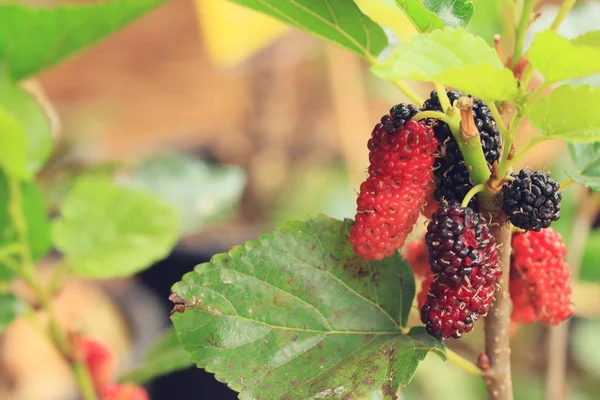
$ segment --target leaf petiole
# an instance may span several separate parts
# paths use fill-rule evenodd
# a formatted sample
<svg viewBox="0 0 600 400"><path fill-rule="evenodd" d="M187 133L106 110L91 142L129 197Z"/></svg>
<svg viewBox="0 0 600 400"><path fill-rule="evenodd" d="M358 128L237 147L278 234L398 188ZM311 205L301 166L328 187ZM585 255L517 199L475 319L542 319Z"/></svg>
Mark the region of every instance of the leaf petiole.
<svg viewBox="0 0 600 400"><path fill-rule="evenodd" d="M467 207L472 198L477 194L486 190L487 185L485 183L481 183L472 187L467 193L463 199L461 205L463 207Z"/></svg>
<svg viewBox="0 0 600 400"><path fill-rule="evenodd" d="M483 372L478 366L464 358L452 350L446 347L446 353L448 361L458 366L468 373L475 375L483 375Z"/></svg>

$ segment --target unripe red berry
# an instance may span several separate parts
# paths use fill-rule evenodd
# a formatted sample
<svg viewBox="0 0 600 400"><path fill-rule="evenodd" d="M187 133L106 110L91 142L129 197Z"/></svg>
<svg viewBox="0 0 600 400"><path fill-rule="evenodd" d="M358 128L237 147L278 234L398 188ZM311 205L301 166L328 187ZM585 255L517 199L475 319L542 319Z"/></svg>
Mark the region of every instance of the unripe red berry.
<svg viewBox="0 0 600 400"><path fill-rule="evenodd" d="M431 127L423 122L405 121L403 116L410 116L416 109L397 106L395 124L390 123L391 117L382 119L382 123L376 125L368 143L370 164L368 178L361 186L357 204L357 212L354 224L350 232L350 240L356 252L364 259L380 259L393 255L396 249L402 248L416 221L425 201L425 197L433 181L432 168L437 141Z"/></svg>
<svg viewBox="0 0 600 400"><path fill-rule="evenodd" d="M571 296L572 292L569 267L565 260L566 248L559 233L550 228L546 228L539 232L533 231L522 233L514 233L512 240L512 258L510 280L510 292L513 303L512 321L524 323L539 321L547 324L556 325L570 317L572 313Z"/></svg>

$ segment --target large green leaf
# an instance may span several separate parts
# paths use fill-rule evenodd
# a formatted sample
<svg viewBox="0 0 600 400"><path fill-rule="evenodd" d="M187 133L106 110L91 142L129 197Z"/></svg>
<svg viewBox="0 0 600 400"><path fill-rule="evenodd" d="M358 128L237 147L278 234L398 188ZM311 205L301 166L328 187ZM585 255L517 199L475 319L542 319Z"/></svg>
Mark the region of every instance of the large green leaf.
<svg viewBox="0 0 600 400"><path fill-rule="evenodd" d="M35 8L14 4L0 4L0 61L7 62L13 79L20 79L35 74L102 39L164 2L164 0L116 0L86 5L69 5L53 7Z"/></svg>
<svg viewBox="0 0 600 400"><path fill-rule="evenodd" d="M475 0L473 15L465 29L470 32L485 39L487 43L493 44L495 34L503 34L511 28L510 24L505 23L507 15L511 15L505 2L500 2L497 0Z"/></svg>
<svg viewBox="0 0 600 400"><path fill-rule="evenodd" d="M128 372L121 377L119 381L141 384L149 381L157 377L169 374L189 367L193 365L188 352L184 350L177 337L176 333L173 329L169 329L161 338L158 342L149 349L141 366L133 370Z"/></svg>
<svg viewBox="0 0 600 400"><path fill-rule="evenodd" d="M575 45L582 46L586 46L598 48L600 49L600 31L592 31L584 34L572 40Z"/></svg>
<svg viewBox="0 0 600 400"><path fill-rule="evenodd" d="M544 98L534 105L530 115L530 122L547 138L558 138L569 142L588 143L600 140L600 97L600 88L593 88L589 86L579 86L563 85L552 92L548 97Z"/></svg>
<svg viewBox="0 0 600 400"><path fill-rule="evenodd" d="M42 194L38 187L32 182L25 181L18 183L20 186L20 207L23 212L26 224L28 244L33 259L36 260L47 253L51 245L49 224L45 202ZM0 247L11 244L16 243L18 239L18 235L13 226L9 211L9 206L11 199L11 194L6 175L0 172ZM10 280L14 275L13 271L0 262L0 281Z"/></svg>
<svg viewBox="0 0 600 400"><path fill-rule="evenodd" d="M547 82L551 83L563 80L582 77L600 72L600 46L590 46L591 37L585 37L569 40L550 30L546 30L536 35L528 53L529 60L533 67L541 73Z"/></svg>
<svg viewBox="0 0 600 400"><path fill-rule="evenodd" d="M488 101L513 99L517 92L517 83L511 71L503 66L495 51L481 38L473 35L461 28L448 28L425 34L417 35L410 41L399 44L388 59L380 65L373 67L373 71L378 75L387 79L411 79L421 81L433 81L457 88Z"/></svg>
<svg viewBox="0 0 600 400"><path fill-rule="evenodd" d="M0 104L11 117L20 124L24 132L20 137L25 141L26 151L26 163L25 167L27 174L33 174L39 170L50 155L52 148L52 138L50 121L46 113L40 105L30 94L26 92L16 83L11 81L10 77L5 73L0 73Z"/></svg>
<svg viewBox="0 0 600 400"><path fill-rule="evenodd" d="M150 159L141 164L130 176L127 182L131 186L145 189L178 209L183 218L181 226L183 235L196 233L203 229L206 225L224 220L231 216L241 197L246 181L244 171L237 167L211 166L197 159L181 155L170 155Z"/></svg>
<svg viewBox="0 0 600 400"><path fill-rule="evenodd" d="M266 14L344 47L369 60L374 60L388 44L387 38L382 28L362 13L356 4L349 0L279 0L275 1L255 0L229 0L231 1Z"/></svg>
<svg viewBox="0 0 600 400"><path fill-rule="evenodd" d="M105 278L128 276L147 268L153 263L165 257L175 244L179 230L179 215L173 208L144 191L119 186L103 178L91 177L78 180L62 205L61 216L52 226L52 235L55 245L66 257L69 264L77 274L88 277Z"/></svg>
<svg viewBox="0 0 600 400"><path fill-rule="evenodd" d="M473 5L472 1L466 0L396 0L397 4L402 8L417 28L422 32L427 32L436 29L441 29L445 26L457 27L466 25L473 14Z"/></svg>
<svg viewBox="0 0 600 400"><path fill-rule="evenodd" d="M378 261L364 261L352 251L348 236L352 221L343 222L323 216L302 222L291 222L258 240L232 249L229 253L215 256L212 261L198 266L173 287L172 299L177 303L172 319L181 342L198 366L216 374L216 378L240 393L242 399L285 399L332 398L359 399L367 398L392 399L398 387L411 381L420 360L432 349L444 357L444 347L425 332L422 327L414 328L407 334L401 333L401 326L405 324L415 291L412 273L406 261L397 256Z"/></svg>
<svg viewBox="0 0 600 400"><path fill-rule="evenodd" d="M2 332L14 319L20 315L24 308L22 301L13 294L6 294L0 293L0 332Z"/></svg>

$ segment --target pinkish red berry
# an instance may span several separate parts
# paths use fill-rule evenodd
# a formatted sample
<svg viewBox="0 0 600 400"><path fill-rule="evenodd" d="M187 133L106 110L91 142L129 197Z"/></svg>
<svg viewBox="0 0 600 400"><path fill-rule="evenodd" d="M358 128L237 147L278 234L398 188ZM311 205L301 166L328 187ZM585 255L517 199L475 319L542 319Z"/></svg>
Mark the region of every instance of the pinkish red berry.
<svg viewBox="0 0 600 400"><path fill-rule="evenodd" d="M570 279L570 269L565 260L566 248L559 233L548 227L539 232L533 231L514 234L512 240L512 259L510 279L510 292L513 303L512 321L526 323L540 321L547 324L556 325L570 317L572 313L571 297L572 291Z"/></svg>

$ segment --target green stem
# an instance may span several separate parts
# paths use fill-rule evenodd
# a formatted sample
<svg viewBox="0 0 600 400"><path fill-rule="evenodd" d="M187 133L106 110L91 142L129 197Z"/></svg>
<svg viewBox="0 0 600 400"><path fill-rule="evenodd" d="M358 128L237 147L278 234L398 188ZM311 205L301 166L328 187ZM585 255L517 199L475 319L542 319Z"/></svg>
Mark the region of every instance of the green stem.
<svg viewBox="0 0 600 400"><path fill-rule="evenodd" d="M503 119L495 103L496 102L490 102L488 106L494 118L502 136L505 139L505 141L508 135L508 131L505 124Z"/></svg>
<svg viewBox="0 0 600 400"><path fill-rule="evenodd" d="M483 372L478 366L464 358L452 350L446 347L446 353L448 361L458 366L468 373L476 375L483 375Z"/></svg>
<svg viewBox="0 0 600 400"><path fill-rule="evenodd" d="M576 2L576 0L565 0L562 4L552 24L550 29L554 30L555 31L557 30Z"/></svg>
<svg viewBox="0 0 600 400"><path fill-rule="evenodd" d="M421 97L403 82L399 80L390 80L390 82L404 94L408 98L415 104L419 106L423 105L424 101Z"/></svg>
<svg viewBox="0 0 600 400"><path fill-rule="evenodd" d="M22 196L20 182L16 179L9 176L8 181L10 196L8 209L12 224L17 234L17 238L20 245L20 254L22 263L22 267L19 272L35 294L41 306L48 315L49 323L49 335L52 341L63 357L71 366L84 400L96 400L97 398L92 381L84 364L74 356L72 346L65 333L62 329L54 312L50 298L37 279L35 275L35 269L30 251L27 230L27 224L22 206Z"/></svg>
<svg viewBox="0 0 600 400"><path fill-rule="evenodd" d="M440 104L444 113L447 113L449 108L452 106L449 99L445 88L444 85L438 83L434 83L434 86L437 93Z"/></svg>
<svg viewBox="0 0 600 400"><path fill-rule="evenodd" d="M450 116L439 111L421 111L411 118L411 119L415 121L419 121L425 119L437 119L449 125L456 125L457 121L459 125L460 121L456 120ZM460 129L459 127L458 125L458 129Z"/></svg>
<svg viewBox="0 0 600 400"><path fill-rule="evenodd" d="M467 207L472 198L477 194L486 190L487 185L483 183L482 183L472 187L467 193L463 199L462 203L461 204L462 207Z"/></svg>
<svg viewBox="0 0 600 400"><path fill-rule="evenodd" d="M514 67L521 58L525 36L530 22L530 18L533 11L534 5L534 0L525 0L523 6L521 15L519 23L516 30L515 39L515 45L512 60L512 66Z"/></svg>
<svg viewBox="0 0 600 400"><path fill-rule="evenodd" d="M570 186L575 183L571 178L566 178L565 180L561 181L559 185L560 185L560 189L561 191L564 190Z"/></svg>

